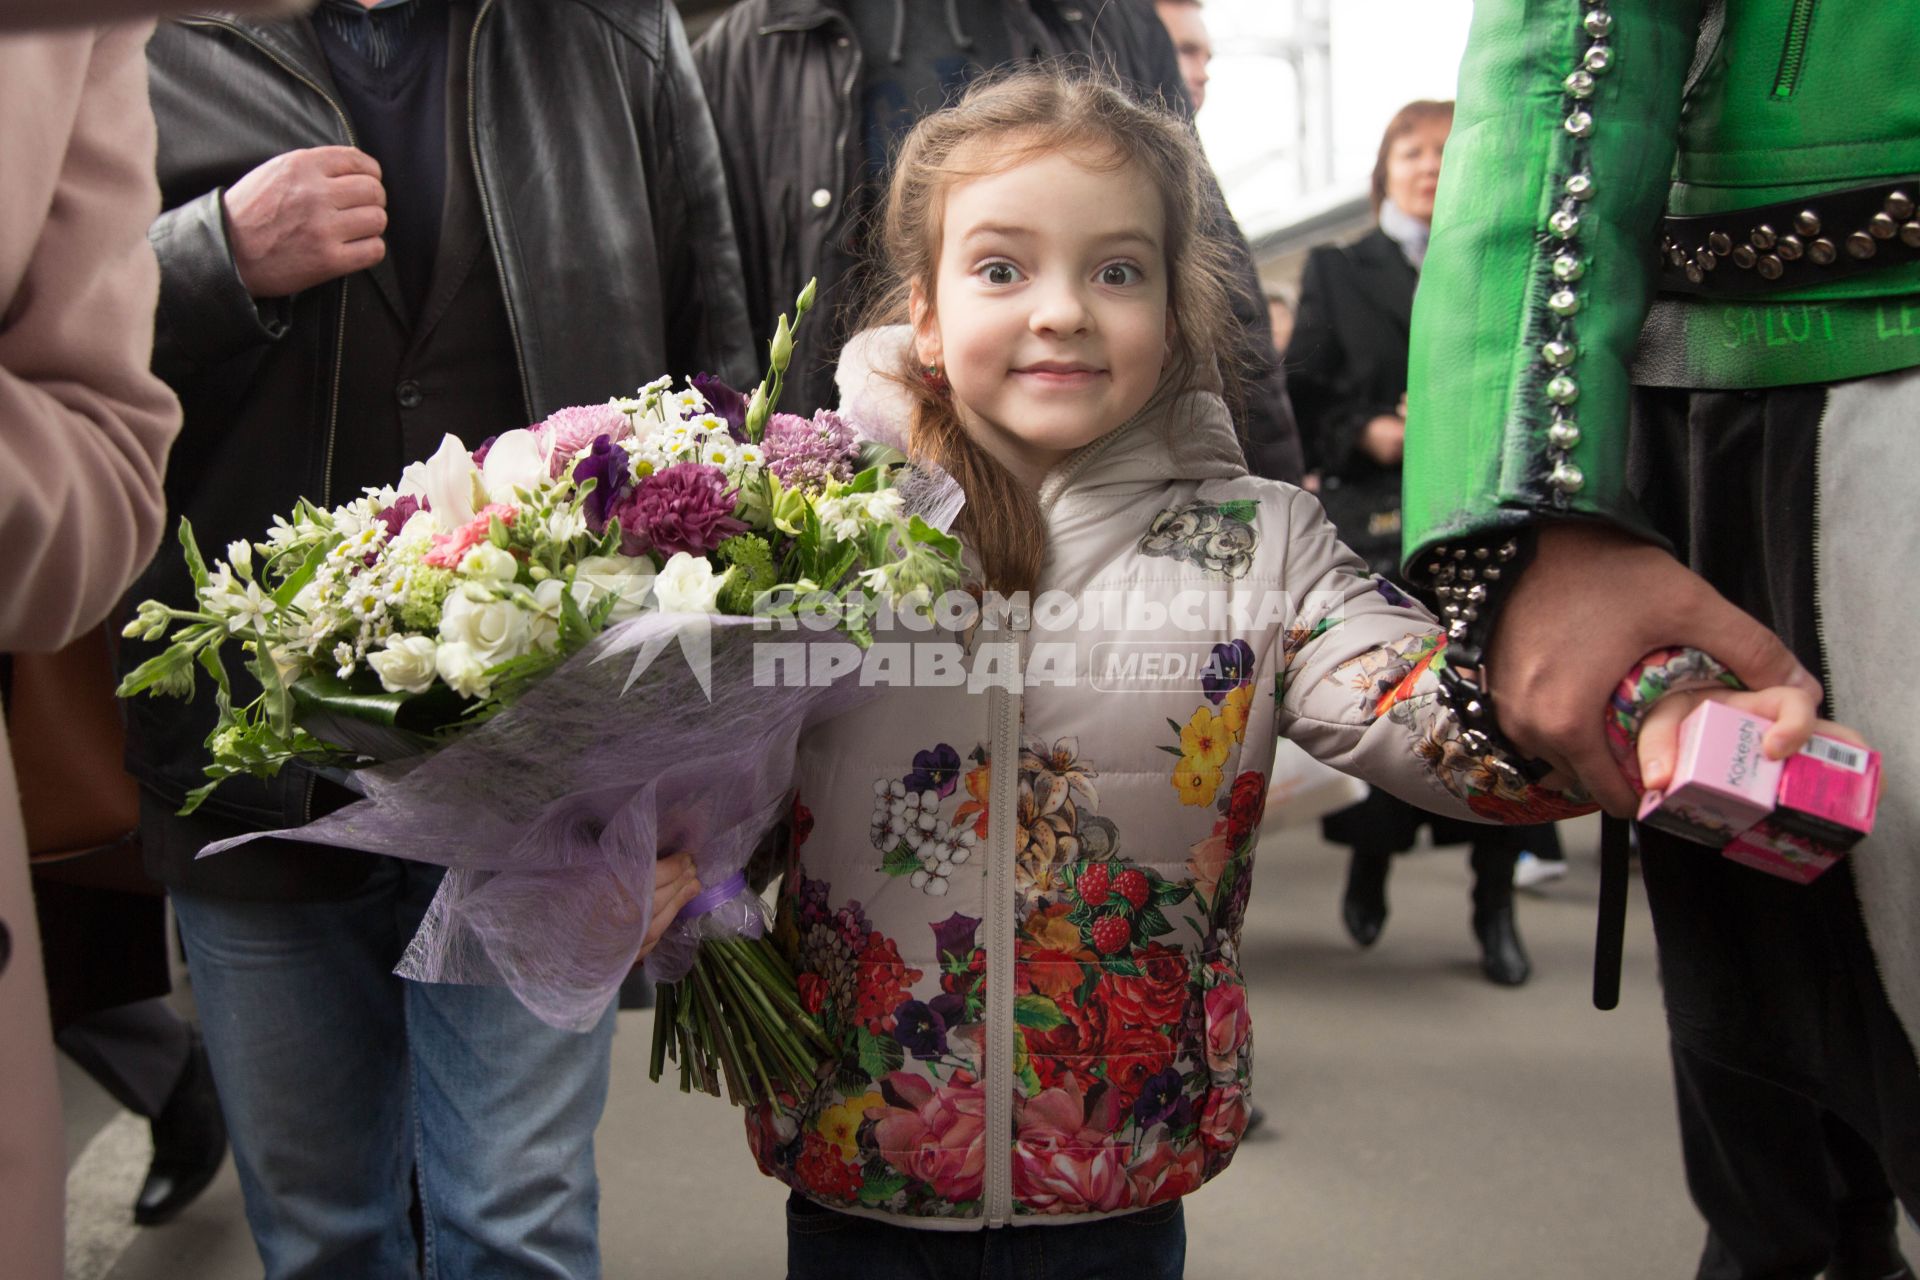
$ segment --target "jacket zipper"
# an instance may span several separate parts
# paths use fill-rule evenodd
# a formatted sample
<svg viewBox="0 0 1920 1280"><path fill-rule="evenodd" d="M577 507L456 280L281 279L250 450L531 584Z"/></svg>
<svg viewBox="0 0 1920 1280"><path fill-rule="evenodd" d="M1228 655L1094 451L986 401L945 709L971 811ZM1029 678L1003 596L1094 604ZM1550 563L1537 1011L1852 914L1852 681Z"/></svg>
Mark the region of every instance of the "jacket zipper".
<svg viewBox="0 0 1920 1280"><path fill-rule="evenodd" d="M523 394L523 407L529 421L536 420L531 385L513 293L513 285L500 249L498 229L491 196L483 169L478 141L477 118L477 52L481 28L495 0L484 0L474 19L469 40L467 79L468 135L470 158L481 203L489 247L496 267Z"/></svg>
<svg viewBox="0 0 1920 1280"><path fill-rule="evenodd" d="M346 111L320 83L233 21L209 17L182 19L183 25L223 28L255 48L291 76L309 88L333 111L348 145L357 147L357 139ZM347 323L347 299L350 277L341 277L338 318L328 411L322 482L322 508L331 508L331 475L336 449L336 438Z"/></svg>
<svg viewBox="0 0 1920 1280"><path fill-rule="evenodd" d="M1015 830L1018 820L1019 733L1024 695L997 684L987 689L991 732L987 903L988 973L986 1056L983 1084L987 1091L986 1112L985 1225L999 1228L1011 1223L1013 1203L1012 1187L1013 1103L1016 1025L1014 1021L1015 919ZM1025 641L1031 618L1022 605L1004 619L1011 638L998 642L1012 660L1008 680L1023 681Z"/></svg>
<svg viewBox="0 0 1920 1280"><path fill-rule="evenodd" d="M1791 98L1796 91L1804 66L1811 25L1818 0L1794 0L1782 55L1772 92L1774 99Z"/></svg>

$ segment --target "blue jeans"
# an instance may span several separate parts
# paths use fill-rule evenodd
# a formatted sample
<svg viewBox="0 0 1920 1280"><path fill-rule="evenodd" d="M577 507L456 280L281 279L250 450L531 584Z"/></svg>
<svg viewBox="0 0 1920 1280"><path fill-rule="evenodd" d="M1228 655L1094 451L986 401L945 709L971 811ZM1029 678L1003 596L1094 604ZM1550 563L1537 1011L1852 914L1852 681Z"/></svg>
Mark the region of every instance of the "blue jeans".
<svg viewBox="0 0 1920 1280"><path fill-rule="evenodd" d="M204 1034L231 1139L250 1226L269 1280L397 1280L419 1274L409 1214L409 1175L417 1171L423 1213L425 1280L592 1280L600 1274L593 1137L607 1094L614 1013L585 1035L550 1029L532 1016L504 988L412 983L392 975L442 875L438 868L386 859L354 897L324 902L251 902L178 891L173 895Z"/></svg>
<svg viewBox="0 0 1920 1280"><path fill-rule="evenodd" d="M1176 1200L1131 1214L1070 1225L1036 1225L977 1231L939 1231L903 1226L828 1210L795 1193L789 1197L787 1212L789 1250L787 1280L1180 1280L1184 1273L1186 1238L1182 1205Z"/></svg>

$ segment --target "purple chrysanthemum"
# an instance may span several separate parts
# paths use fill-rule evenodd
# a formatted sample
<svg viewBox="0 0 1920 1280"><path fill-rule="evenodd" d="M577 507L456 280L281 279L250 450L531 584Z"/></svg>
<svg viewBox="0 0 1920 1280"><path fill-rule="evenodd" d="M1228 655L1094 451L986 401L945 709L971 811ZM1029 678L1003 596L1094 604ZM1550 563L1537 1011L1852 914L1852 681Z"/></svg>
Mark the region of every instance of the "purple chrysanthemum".
<svg viewBox="0 0 1920 1280"><path fill-rule="evenodd" d="M615 444L633 433L627 415L608 404L567 407L557 410L534 429L540 443L551 459L551 476L556 479L568 471L576 457L593 446L602 435Z"/></svg>
<svg viewBox="0 0 1920 1280"><path fill-rule="evenodd" d="M705 464L683 462L642 479L613 513L624 533L623 550L628 555L657 553L663 557L682 552L704 556L730 537L746 531L749 526L732 517L736 496L721 468Z"/></svg>
<svg viewBox="0 0 1920 1280"><path fill-rule="evenodd" d="M762 443L768 467L783 484L793 488L819 490L830 480L844 481L851 478L854 449L853 429L832 411L820 410L811 420L788 414L773 414L769 420Z"/></svg>

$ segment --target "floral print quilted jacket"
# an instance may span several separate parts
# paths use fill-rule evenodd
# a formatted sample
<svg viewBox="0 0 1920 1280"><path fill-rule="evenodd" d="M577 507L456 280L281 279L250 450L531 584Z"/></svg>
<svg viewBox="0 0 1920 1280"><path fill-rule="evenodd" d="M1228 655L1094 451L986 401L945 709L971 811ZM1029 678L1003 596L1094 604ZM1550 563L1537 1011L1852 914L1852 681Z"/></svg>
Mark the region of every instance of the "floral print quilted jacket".
<svg viewBox="0 0 1920 1280"><path fill-rule="evenodd" d="M967 681L895 689L805 735L774 935L840 1052L811 1093L748 1112L747 1129L760 1169L833 1209L948 1229L1069 1220L1133 1211L1191 1192L1228 1165L1248 1120L1252 1032L1237 952L1274 745L1283 733L1326 762L1434 811L1533 822L1573 811L1555 794L1505 791L1498 773L1463 750L1433 694L1444 641L1433 619L1345 550L1311 495L1246 474L1224 404L1196 393L1124 427L1057 466L1041 489L1050 547L1039 592L979 624L963 644Z"/></svg>

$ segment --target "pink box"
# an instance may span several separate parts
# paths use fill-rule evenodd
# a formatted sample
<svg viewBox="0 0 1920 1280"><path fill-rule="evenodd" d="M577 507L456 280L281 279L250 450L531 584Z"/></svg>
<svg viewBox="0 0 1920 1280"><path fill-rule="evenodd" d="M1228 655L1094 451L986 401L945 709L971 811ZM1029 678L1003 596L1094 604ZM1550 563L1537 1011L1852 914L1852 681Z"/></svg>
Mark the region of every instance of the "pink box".
<svg viewBox="0 0 1920 1280"><path fill-rule="evenodd" d="M1710 700L1697 707L1681 725L1678 760L1670 783L1664 791L1648 791L1643 797L1638 818L1649 826L1720 849L1772 813L1785 762L1770 761L1762 754L1761 741L1769 723Z"/></svg>
<svg viewBox="0 0 1920 1280"><path fill-rule="evenodd" d="M1809 883L1833 865L1873 827L1881 769L1879 752L1816 735L1788 761L1768 761L1760 745L1771 722L1709 701L1690 714L1681 726L1679 759L1668 789L1644 795L1639 817L1649 825L1722 850L1729 859L1799 883Z"/></svg>

